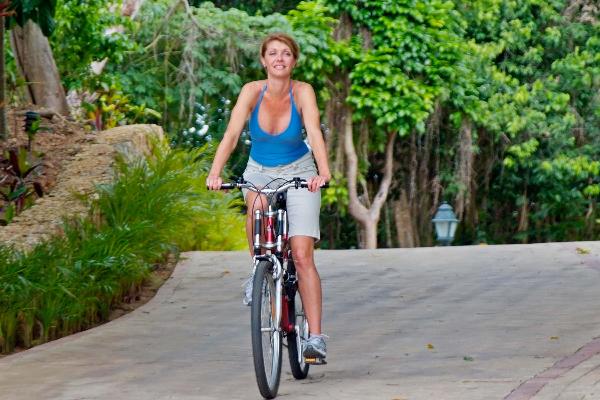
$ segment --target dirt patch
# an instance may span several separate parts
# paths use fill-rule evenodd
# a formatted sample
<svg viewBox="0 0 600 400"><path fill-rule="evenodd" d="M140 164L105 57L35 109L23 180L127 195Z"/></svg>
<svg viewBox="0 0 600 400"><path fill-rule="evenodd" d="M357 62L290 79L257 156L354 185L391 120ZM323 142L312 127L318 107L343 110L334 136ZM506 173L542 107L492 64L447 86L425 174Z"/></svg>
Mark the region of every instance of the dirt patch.
<svg viewBox="0 0 600 400"><path fill-rule="evenodd" d="M95 133L86 133L81 130L75 133L53 133L57 138L42 137L43 142L35 143L33 148L43 148L43 154L54 152L61 155L59 159L55 154L47 166L45 161L39 177L50 176L47 194L37 200L33 206L25 210L8 225L0 228L0 242L10 244L22 250L30 249L35 244L51 235L60 234L63 218L72 216L85 215L88 209L87 204L82 200L93 194L97 184L110 182L112 178L112 169L117 153L129 159L149 153L151 146L150 142L153 138L162 139L163 135L162 128L155 125L130 125ZM42 143L47 147L42 147Z"/></svg>
<svg viewBox="0 0 600 400"><path fill-rule="evenodd" d="M141 290L126 298L124 302L120 304L112 310L109 316L109 321L116 319L136 309L145 304L153 298L158 290L172 274L177 263L177 257L171 253L165 262L160 264L155 265L155 268L149 278L142 287Z"/></svg>
<svg viewBox="0 0 600 400"><path fill-rule="evenodd" d="M80 151L81 147L87 136L85 126L62 117L48 115L41 118L41 129L34 137L31 148L33 156L41 160L42 166L35 171L37 181L41 183L46 193L50 192L55 185L58 177L67 161L75 154ZM28 137L24 129L25 111L40 111L44 114L43 110L38 109L32 108L11 109L8 111L7 122L9 132L6 140L0 140L0 156L9 149L28 145Z"/></svg>

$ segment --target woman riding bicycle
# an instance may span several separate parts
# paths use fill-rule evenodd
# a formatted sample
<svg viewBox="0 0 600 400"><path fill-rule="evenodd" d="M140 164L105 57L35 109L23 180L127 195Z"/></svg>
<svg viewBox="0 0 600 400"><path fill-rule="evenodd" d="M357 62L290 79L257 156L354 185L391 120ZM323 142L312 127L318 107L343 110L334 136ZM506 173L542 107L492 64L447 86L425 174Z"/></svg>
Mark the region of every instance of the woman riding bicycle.
<svg viewBox="0 0 600 400"><path fill-rule="evenodd" d="M252 145L249 160L243 176L245 180L264 187L278 178L287 180L296 177L308 179L308 189L289 190L287 194L287 208L292 256L297 270L299 290L309 326L310 336L305 345L304 356L326 358L326 346L321 330L322 299L321 282L314 261L314 242L319 239L320 188L331 179L326 148L320 126L320 118L314 90L310 84L292 80L291 76L299 55L299 47L293 38L283 33L274 33L265 38L260 48L260 60L267 73L267 79L246 83L241 90L223 138L218 147L207 181L208 189L219 190L222 183L220 175L237 142L248 118ZM249 211L266 205L266 199L257 199L258 193L243 191ZM250 248L252 253L252 212L248 212L246 228ZM251 278L246 284L244 304L251 304ZM302 124L306 131L310 148L305 143L302 133Z"/></svg>

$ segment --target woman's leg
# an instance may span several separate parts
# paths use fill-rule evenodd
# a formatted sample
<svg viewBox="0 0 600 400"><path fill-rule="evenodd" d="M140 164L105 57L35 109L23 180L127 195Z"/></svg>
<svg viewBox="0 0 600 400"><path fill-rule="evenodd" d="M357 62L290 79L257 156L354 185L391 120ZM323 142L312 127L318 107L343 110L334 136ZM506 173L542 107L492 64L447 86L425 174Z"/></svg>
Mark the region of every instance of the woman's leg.
<svg viewBox="0 0 600 400"><path fill-rule="evenodd" d="M321 281L314 260L314 246L315 238L308 236L294 236L291 238L292 254L298 275L298 283L304 309L308 322L311 335L321 335L322 298Z"/></svg>

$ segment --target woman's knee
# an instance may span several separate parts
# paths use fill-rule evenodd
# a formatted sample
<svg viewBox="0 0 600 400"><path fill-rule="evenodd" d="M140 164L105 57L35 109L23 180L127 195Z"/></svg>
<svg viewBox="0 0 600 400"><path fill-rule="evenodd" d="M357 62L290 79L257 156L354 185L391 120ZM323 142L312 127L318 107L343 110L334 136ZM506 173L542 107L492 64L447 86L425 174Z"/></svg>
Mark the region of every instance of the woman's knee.
<svg viewBox="0 0 600 400"><path fill-rule="evenodd" d="M297 269L301 271L311 268L314 268L313 251L309 248L304 248L293 248L292 253L293 259Z"/></svg>

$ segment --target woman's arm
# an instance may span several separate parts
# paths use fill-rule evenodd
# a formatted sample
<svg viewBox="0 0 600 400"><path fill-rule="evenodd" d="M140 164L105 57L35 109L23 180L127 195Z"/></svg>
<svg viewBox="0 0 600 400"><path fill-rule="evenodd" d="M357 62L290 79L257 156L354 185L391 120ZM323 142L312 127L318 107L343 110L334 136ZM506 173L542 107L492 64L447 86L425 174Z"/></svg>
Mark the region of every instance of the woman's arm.
<svg viewBox="0 0 600 400"><path fill-rule="evenodd" d="M256 85L254 81L244 85L232 110L230 119L223 138L218 147L209 173L206 181L207 187L211 190L219 190L222 183L220 175L226 163L236 146L248 116L251 111L253 103L256 97Z"/></svg>
<svg viewBox="0 0 600 400"><path fill-rule="evenodd" d="M307 83L302 83L299 90L297 91L301 108L304 125L307 132L309 142L313 152L317 165L319 175L309 179L309 191L317 191L320 187L331 179L331 175L329 167L327 151L320 125L320 117L317 105L315 92L311 85Z"/></svg>

